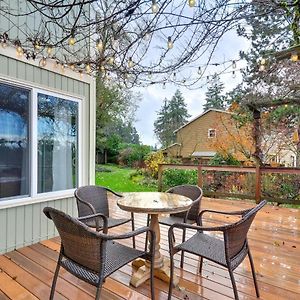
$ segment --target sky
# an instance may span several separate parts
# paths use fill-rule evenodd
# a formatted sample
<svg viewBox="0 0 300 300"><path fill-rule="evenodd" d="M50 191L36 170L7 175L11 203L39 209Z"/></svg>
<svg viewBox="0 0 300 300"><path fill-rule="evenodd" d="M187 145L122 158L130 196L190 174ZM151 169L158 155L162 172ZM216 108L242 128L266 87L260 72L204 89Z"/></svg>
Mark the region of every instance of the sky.
<svg viewBox="0 0 300 300"><path fill-rule="evenodd" d="M154 128L153 124L157 117L157 113L160 109L165 98L170 99L174 94L177 89L180 89L187 105L188 113L191 115L190 120L203 112L203 105L205 102L205 94L207 90L206 77L220 71L225 66L215 67L213 66L208 68L207 72L203 79L204 87L197 89L188 89L168 82L164 90L161 84L153 85L143 88L135 88L133 92L139 92L143 96L136 114L136 119L135 126L139 134L141 142L146 145L159 146L159 143L154 134ZM238 37L234 31L227 33L220 42L216 50L211 62L220 62L228 60L239 60L239 51L242 50L247 51L250 46L250 42L244 38ZM233 89L242 79L240 72L236 70L236 78L232 77L231 69L229 69L230 74L221 74L220 78L225 87L224 92L227 92ZM238 61L236 69L242 68L246 66L245 61ZM199 65L205 64L205 61L199 61Z"/></svg>

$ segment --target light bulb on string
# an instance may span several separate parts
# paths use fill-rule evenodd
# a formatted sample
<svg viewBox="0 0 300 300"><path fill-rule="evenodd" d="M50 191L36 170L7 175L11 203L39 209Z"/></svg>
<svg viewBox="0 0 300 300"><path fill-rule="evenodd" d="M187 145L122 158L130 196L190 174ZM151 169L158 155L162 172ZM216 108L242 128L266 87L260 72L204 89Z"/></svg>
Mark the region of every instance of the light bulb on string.
<svg viewBox="0 0 300 300"><path fill-rule="evenodd" d="M234 71L232 71L232 78L235 79L236 77L236 72Z"/></svg>
<svg viewBox="0 0 300 300"><path fill-rule="evenodd" d="M20 46L18 46L16 50L16 53L18 57L21 57L23 54L23 48Z"/></svg>
<svg viewBox="0 0 300 300"><path fill-rule="evenodd" d="M72 62L70 65L70 68L73 72L75 70L75 66Z"/></svg>
<svg viewBox="0 0 300 300"><path fill-rule="evenodd" d="M38 40L37 39L34 43L34 47L36 50L40 50L41 46L40 45L40 41Z"/></svg>
<svg viewBox="0 0 300 300"><path fill-rule="evenodd" d="M163 82L162 88L165 89L166 89L166 82Z"/></svg>
<svg viewBox="0 0 300 300"><path fill-rule="evenodd" d="M114 38L113 40L112 38L111 44L113 49L117 50L119 47L119 43L118 39Z"/></svg>
<svg viewBox="0 0 300 300"><path fill-rule="evenodd" d="M261 64L259 67L259 71L262 72L266 71L265 70L265 65Z"/></svg>
<svg viewBox="0 0 300 300"><path fill-rule="evenodd" d="M188 4L190 7L194 7L196 3L196 0L188 0Z"/></svg>
<svg viewBox="0 0 300 300"><path fill-rule="evenodd" d="M45 67L47 64L47 60L45 56L43 56L42 59L41 59L39 64L43 67Z"/></svg>
<svg viewBox="0 0 300 300"><path fill-rule="evenodd" d="M149 41L151 36L149 32L146 32L144 36L144 40Z"/></svg>
<svg viewBox="0 0 300 300"><path fill-rule="evenodd" d="M157 13L159 8L156 2L156 0L152 0L152 6L151 4L152 13L156 14Z"/></svg>
<svg viewBox="0 0 300 300"><path fill-rule="evenodd" d="M108 58L108 63L111 65L115 64L114 63L114 57L112 56Z"/></svg>
<svg viewBox="0 0 300 300"><path fill-rule="evenodd" d="M47 54L50 56L52 54L53 48L50 46L48 46L47 49Z"/></svg>
<svg viewBox="0 0 300 300"><path fill-rule="evenodd" d="M69 44L70 46L74 46L76 42L74 35L72 35L69 40Z"/></svg>
<svg viewBox="0 0 300 300"><path fill-rule="evenodd" d="M167 45L168 49L172 49L173 47L173 43L170 35L168 38L168 40Z"/></svg>
<svg viewBox="0 0 300 300"><path fill-rule="evenodd" d="M151 79L152 79L152 74L151 70L148 74L148 78Z"/></svg>
<svg viewBox="0 0 300 300"><path fill-rule="evenodd" d="M61 72L63 73L65 70L65 66L62 62L61 64Z"/></svg>
<svg viewBox="0 0 300 300"><path fill-rule="evenodd" d="M265 58L261 58L260 63L260 65L266 65L266 59Z"/></svg>
<svg viewBox="0 0 300 300"><path fill-rule="evenodd" d="M7 47L8 35L6 32L2 34L1 41L1 45L4 49L5 48Z"/></svg>
<svg viewBox="0 0 300 300"><path fill-rule="evenodd" d="M237 65L236 66L236 61L234 59L232 62L232 68L235 69L236 69Z"/></svg>
<svg viewBox="0 0 300 300"><path fill-rule="evenodd" d="M206 79L208 80L206 80L208 84L210 80L210 77L208 75Z"/></svg>
<svg viewBox="0 0 300 300"><path fill-rule="evenodd" d="M82 70L79 70L79 76L82 80L83 77L83 73Z"/></svg>
<svg viewBox="0 0 300 300"><path fill-rule="evenodd" d="M175 82L176 78L176 73L174 71L173 75L173 79Z"/></svg>
<svg viewBox="0 0 300 300"><path fill-rule="evenodd" d="M290 60L293 62L297 62L299 58L297 51L293 51L291 54Z"/></svg>
<svg viewBox="0 0 300 300"><path fill-rule="evenodd" d="M100 67L101 68L99 68L101 73L105 73L105 68L102 64Z"/></svg>
<svg viewBox="0 0 300 300"><path fill-rule="evenodd" d="M131 68L134 66L134 61L133 63L132 57L129 57L128 63L128 67Z"/></svg>
<svg viewBox="0 0 300 300"><path fill-rule="evenodd" d="M86 68L85 66L86 70L86 72L89 73L91 72L91 68L90 64L86 64Z"/></svg>
<svg viewBox="0 0 300 300"><path fill-rule="evenodd" d="M103 43L99 38L96 43L96 47L98 51L102 51L103 49Z"/></svg>
<svg viewBox="0 0 300 300"><path fill-rule="evenodd" d="M197 74L198 72L198 75L202 75L202 70L200 66L198 68Z"/></svg>

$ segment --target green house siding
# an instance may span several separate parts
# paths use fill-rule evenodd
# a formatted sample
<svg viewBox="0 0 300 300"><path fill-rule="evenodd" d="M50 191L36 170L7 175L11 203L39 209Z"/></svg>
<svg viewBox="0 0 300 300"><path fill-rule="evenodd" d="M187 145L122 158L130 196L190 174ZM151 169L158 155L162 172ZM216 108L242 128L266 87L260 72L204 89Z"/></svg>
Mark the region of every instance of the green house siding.
<svg viewBox="0 0 300 300"><path fill-rule="evenodd" d="M81 181L83 185L93 183L94 161L93 148L94 143L93 136L94 120L95 102L94 81L81 81L74 78L57 73L50 69L42 68L33 64L27 63L24 57L24 61L16 59L11 55L0 54L0 81L13 84L38 88L59 94L72 96L77 98L81 103L81 118L80 116L82 152L81 155L82 160ZM58 197L52 196L45 199L29 199L23 204L16 204L11 199L12 205L8 204L2 206L0 201L0 254L50 238L57 235L52 222L49 222L42 212L43 208L47 206L55 207L68 213L76 217L77 212L76 203L72 195L64 197Z"/></svg>

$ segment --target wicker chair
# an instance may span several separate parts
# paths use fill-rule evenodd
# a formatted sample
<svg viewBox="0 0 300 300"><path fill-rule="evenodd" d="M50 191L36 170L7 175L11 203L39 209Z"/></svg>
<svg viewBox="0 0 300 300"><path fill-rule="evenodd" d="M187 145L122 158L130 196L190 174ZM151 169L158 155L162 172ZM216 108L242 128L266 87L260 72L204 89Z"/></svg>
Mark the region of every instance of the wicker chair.
<svg viewBox="0 0 300 300"><path fill-rule="evenodd" d="M168 236L169 240L170 264L171 269L170 282L173 283L174 261L173 257L176 252L183 251L188 252L200 256L200 274L202 270L203 258L210 260L227 268L229 272L234 292L235 299L239 299L237 290L233 274L233 271L244 259L248 254L257 297L259 297L259 292L257 284L253 262L247 240L247 233L256 214L267 202L263 201L255 207L247 210L232 212L225 212L209 210L203 210L199 215L198 224L202 224L202 215L207 212L219 214L232 215L240 215L241 219L234 223L217 227L208 227L198 226L180 223L172 225L169 230ZM193 236L183 243L175 246L173 236L175 227L183 230L190 229L198 231ZM205 231L213 232L218 231L223 232L223 236L224 240L219 239L205 233ZM169 295L168 299L171 299L172 291L172 283L169 286Z"/></svg>
<svg viewBox="0 0 300 300"><path fill-rule="evenodd" d="M107 235L107 220L106 216L99 214L84 217L79 220L53 208L47 207L43 211L48 218L53 220L61 238L61 247L57 265L54 276L50 295L50 299L53 299L57 280L60 267L62 267L80 279L97 287L96 295L95 299L100 299L101 288L105 278L123 266L139 257L146 259L151 262L151 291L152 299L154 299L153 276L153 262L154 256L155 234L149 227L140 228L135 231L119 235ZM151 233L151 246L148 252L137 250L137 249L125 246L114 240L126 239L146 232ZM99 232L92 229L80 221L92 220L93 219L101 219L103 224L102 228L104 232Z"/></svg>
<svg viewBox="0 0 300 300"><path fill-rule="evenodd" d="M183 223L192 224L196 223L200 210L201 201L203 193L201 188L195 185L181 185L170 188L166 193L172 193L188 197L193 200L193 204L188 211L179 213L171 214L167 217L159 219L159 223L168 226L170 226L176 223ZM184 260L184 251L182 251L181 256L181 260L180 265L182 269ZM186 237L186 232L187 231L183 230L182 238L182 242L184 242ZM150 222L150 217L148 214L147 225L148 227ZM146 243L147 246L147 240Z"/></svg>
<svg viewBox="0 0 300 300"><path fill-rule="evenodd" d="M135 214L131 213L131 218L123 219L117 219L109 217L109 208L107 192L110 192L119 197L123 196L115 192L108 188L99 186L94 186L83 186L76 189L74 193L76 199L78 211L78 216L83 217L89 215L100 213L107 217L108 224L108 228L112 228L126 223L131 221L132 231L136 230L135 229L134 222L134 215ZM101 219L89 219L82 222L90 227L95 228L97 227L101 229L103 225ZM133 236L133 246L135 249L135 236ZM98 222L98 224L95 223Z"/></svg>

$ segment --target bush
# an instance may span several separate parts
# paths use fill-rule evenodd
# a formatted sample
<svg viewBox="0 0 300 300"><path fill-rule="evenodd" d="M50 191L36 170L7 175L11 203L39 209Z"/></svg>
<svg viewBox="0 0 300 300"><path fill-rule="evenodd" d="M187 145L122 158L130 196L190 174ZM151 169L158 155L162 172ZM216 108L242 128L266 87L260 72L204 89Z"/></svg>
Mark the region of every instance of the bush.
<svg viewBox="0 0 300 300"><path fill-rule="evenodd" d="M190 184L197 185L197 180L198 176L197 174L197 170L184 170L168 169L170 170L165 170L163 174L163 185L165 189L167 189L174 186L185 184Z"/></svg>
<svg viewBox="0 0 300 300"><path fill-rule="evenodd" d="M158 168L159 164L167 163L167 161L162 152L163 151L158 151L156 152L152 152L147 155L145 159L145 164L147 168L148 168L150 172L152 177L157 178L158 176Z"/></svg>
<svg viewBox="0 0 300 300"><path fill-rule="evenodd" d="M119 164L131 167L139 168L144 166L144 160L146 156L150 151L150 146L143 145L129 144L130 145L126 144L121 147L124 147L120 152L118 156L118 160Z"/></svg>
<svg viewBox="0 0 300 300"><path fill-rule="evenodd" d="M217 166L218 165L241 165L241 162L239 161L230 154L229 154L226 156L224 156L218 153L217 152L211 160L210 159L209 165Z"/></svg>

